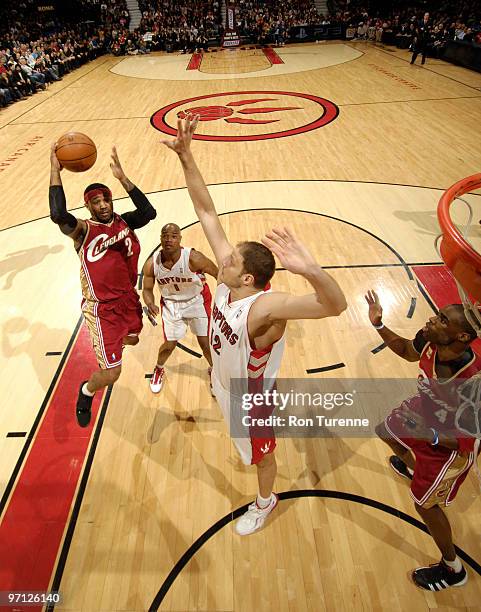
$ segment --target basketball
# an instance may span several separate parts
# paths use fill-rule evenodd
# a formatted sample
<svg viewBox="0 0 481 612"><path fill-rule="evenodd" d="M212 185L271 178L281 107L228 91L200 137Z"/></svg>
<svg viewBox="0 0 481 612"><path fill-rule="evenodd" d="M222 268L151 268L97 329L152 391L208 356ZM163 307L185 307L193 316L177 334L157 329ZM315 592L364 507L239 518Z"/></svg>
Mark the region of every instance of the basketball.
<svg viewBox="0 0 481 612"><path fill-rule="evenodd" d="M86 135L78 132L68 132L60 137L57 142L55 150L57 158L63 167L73 172L82 172L91 168L94 164L97 158L97 151L95 143Z"/></svg>

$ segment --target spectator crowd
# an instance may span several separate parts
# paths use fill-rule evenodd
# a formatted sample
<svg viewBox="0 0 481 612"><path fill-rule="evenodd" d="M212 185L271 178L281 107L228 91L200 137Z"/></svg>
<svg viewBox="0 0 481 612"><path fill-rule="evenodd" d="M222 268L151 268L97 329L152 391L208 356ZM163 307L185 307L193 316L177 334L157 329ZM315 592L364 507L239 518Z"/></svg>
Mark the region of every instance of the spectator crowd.
<svg viewBox="0 0 481 612"><path fill-rule="evenodd" d="M332 25L340 26L343 36L360 40L384 41L406 47L415 45L424 13L430 9L429 30L429 47L432 53L440 56L448 40L463 40L481 44L481 1L473 0L434 2L410 7L402 0L371 0L330 0L328 14L319 14L312 0L235 0L235 27L238 34L252 42L263 44L268 42L283 45L289 38L289 31L293 26ZM118 53L145 52L149 50L181 50L185 52L205 48L208 40L221 38L224 30L222 23L221 0L138 0L143 15L140 27L132 37L132 48L122 45Z"/></svg>
<svg viewBox="0 0 481 612"><path fill-rule="evenodd" d="M469 0L423 3L422 8L418 6L410 6L400 0L389 3L372 2L371 4L361 1L336 0L330 3L330 13L323 17L323 23L340 23L345 30L347 38L383 42L405 48L415 49L422 37L430 55L440 58L449 40L461 40L481 45L481 3L477 0ZM423 27L424 15L428 15L425 28Z"/></svg>
<svg viewBox="0 0 481 612"><path fill-rule="evenodd" d="M61 80L64 75L106 52L116 55L136 55L160 50L189 52L207 47L209 39L220 40L223 34L223 0L138 0L142 16L140 24L133 32L129 31L130 16L125 0L78 0L74 12L59 14L48 6L41 6L37 0L2 0L0 7L0 107L47 88L50 83ZM235 0L235 29L240 36L259 44L271 42L282 46L289 37L289 30L295 26L336 25L346 38L384 42L441 57L448 41L457 39L481 45L481 4L478 0L444 1L433 3L433 9L423 18L423 13L431 7L426 1L421 11L416 7L409 7L401 0L386 2L379 0L330 0L328 13L320 16L311 0Z"/></svg>
<svg viewBox="0 0 481 612"><path fill-rule="evenodd" d="M64 22L51 11L38 11L34 0L2 0L0 7L0 108L33 94L40 90L45 90L50 83L61 80L64 75L105 52L105 34L103 30L87 22Z"/></svg>
<svg viewBox="0 0 481 612"><path fill-rule="evenodd" d="M239 0L236 6L236 17L237 29L240 34L260 44L270 41L280 44L284 44L290 28L294 26L301 26L319 23L320 17L312 1L308 0L270 0L266 1L254 0Z"/></svg>
<svg viewBox="0 0 481 612"><path fill-rule="evenodd" d="M180 50L184 52L192 51L197 48L205 48L209 39L221 37L222 31L220 5L220 0L139 0L139 5L142 12L142 18L139 28L140 37L144 37L153 51L162 50Z"/></svg>

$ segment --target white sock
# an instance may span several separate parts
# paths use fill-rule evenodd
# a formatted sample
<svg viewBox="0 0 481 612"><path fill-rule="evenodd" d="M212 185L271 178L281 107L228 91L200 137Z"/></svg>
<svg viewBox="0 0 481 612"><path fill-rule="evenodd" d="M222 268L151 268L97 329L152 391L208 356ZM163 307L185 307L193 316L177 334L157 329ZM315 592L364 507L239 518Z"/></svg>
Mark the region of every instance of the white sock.
<svg viewBox="0 0 481 612"><path fill-rule="evenodd" d="M447 561L443 556L443 560L446 565L451 568L457 573L461 572L461 571L463 567L460 559L457 555L454 561Z"/></svg>
<svg viewBox="0 0 481 612"><path fill-rule="evenodd" d="M164 369L164 365L159 365L157 362L156 367L158 369Z"/></svg>
<svg viewBox="0 0 481 612"><path fill-rule="evenodd" d="M87 396L92 397L94 396L95 392L90 392L87 387L88 383L87 382L83 385L82 389L82 393Z"/></svg>
<svg viewBox="0 0 481 612"><path fill-rule="evenodd" d="M259 508L264 509L268 507L272 500L272 493L268 498L264 498L258 493L257 497L256 502Z"/></svg>

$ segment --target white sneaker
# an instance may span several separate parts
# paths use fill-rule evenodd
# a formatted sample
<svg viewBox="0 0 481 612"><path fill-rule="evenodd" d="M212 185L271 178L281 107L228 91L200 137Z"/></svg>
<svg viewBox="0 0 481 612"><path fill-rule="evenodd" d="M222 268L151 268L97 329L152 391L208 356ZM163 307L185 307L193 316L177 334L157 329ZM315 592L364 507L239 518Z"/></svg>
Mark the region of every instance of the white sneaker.
<svg viewBox="0 0 481 612"><path fill-rule="evenodd" d="M163 367L156 366L150 379L150 388L153 393L159 393L162 389L165 372Z"/></svg>
<svg viewBox="0 0 481 612"><path fill-rule="evenodd" d="M260 529L263 525L267 517L274 509L278 503L278 497L275 493L271 493L271 503L265 508L259 508L256 501L249 505L247 512L239 518L235 525L236 532L240 535L248 535Z"/></svg>

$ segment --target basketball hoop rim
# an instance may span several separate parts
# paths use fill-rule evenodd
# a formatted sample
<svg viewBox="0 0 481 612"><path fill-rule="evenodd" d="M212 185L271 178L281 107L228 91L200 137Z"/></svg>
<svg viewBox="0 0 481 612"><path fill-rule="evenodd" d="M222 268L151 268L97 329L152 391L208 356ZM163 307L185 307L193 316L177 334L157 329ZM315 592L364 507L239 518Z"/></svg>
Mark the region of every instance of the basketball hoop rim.
<svg viewBox="0 0 481 612"><path fill-rule="evenodd" d="M462 179L454 184L446 190L440 199L437 210L437 214L438 220L443 236L447 236L461 246L471 260L472 259L476 266L481 268L481 256L466 240L459 231L452 220L449 211L451 205L456 198L481 187L481 172Z"/></svg>

